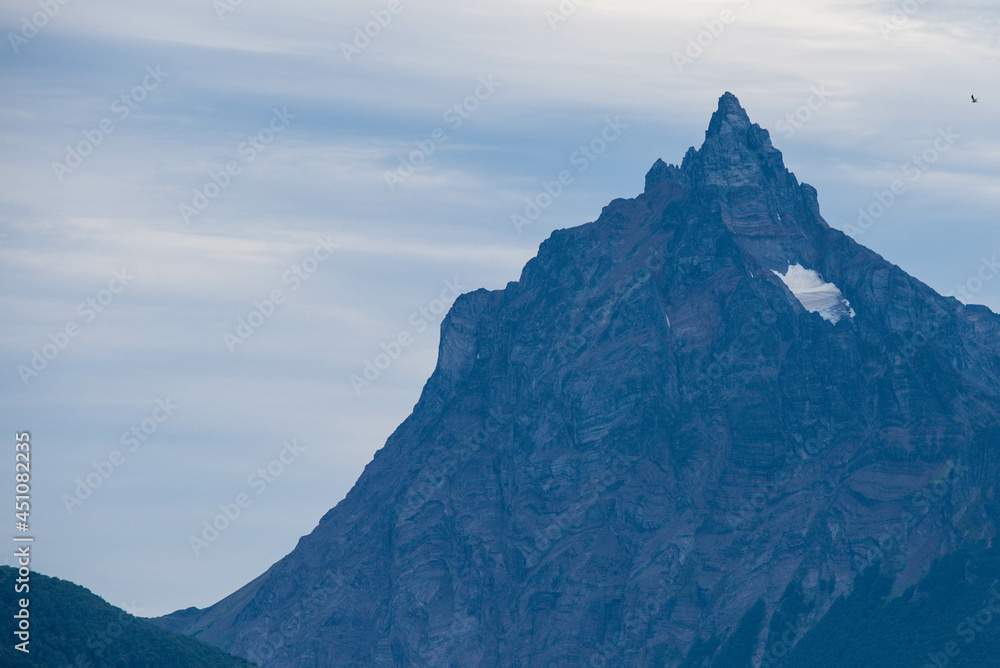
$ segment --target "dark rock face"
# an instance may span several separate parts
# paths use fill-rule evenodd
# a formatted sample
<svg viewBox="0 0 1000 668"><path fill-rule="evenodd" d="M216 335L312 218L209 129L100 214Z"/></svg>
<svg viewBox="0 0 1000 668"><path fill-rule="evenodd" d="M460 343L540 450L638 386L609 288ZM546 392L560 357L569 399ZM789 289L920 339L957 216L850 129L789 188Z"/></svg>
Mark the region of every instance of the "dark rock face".
<svg viewBox="0 0 1000 668"><path fill-rule="evenodd" d="M769 624L779 619L800 634L815 624L864 567L877 561L902 584L919 580L937 556L995 533L1000 423L1000 317L939 294L823 222L814 190L786 170L766 131L752 124L734 96L724 95L700 150L690 149L680 167L656 162L639 197L610 203L596 222L551 234L517 282L496 293L483 290L460 297L443 324L438 365L412 414L388 440L352 490L288 556L246 587L209 609L182 611L158 621L268 666L676 666L698 645L704 666L743 642L758 662L769 652ZM779 276L796 264L837 288L855 313L834 323L807 309ZM740 643L725 644L749 610L755 624L741 626ZM786 621L779 613L794 596L798 618Z"/></svg>

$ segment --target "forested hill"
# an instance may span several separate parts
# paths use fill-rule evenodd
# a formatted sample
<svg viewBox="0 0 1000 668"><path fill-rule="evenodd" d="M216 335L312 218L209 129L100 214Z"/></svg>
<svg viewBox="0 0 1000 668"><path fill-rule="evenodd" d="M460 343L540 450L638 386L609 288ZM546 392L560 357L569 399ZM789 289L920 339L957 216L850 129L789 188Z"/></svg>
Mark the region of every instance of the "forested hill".
<svg viewBox="0 0 1000 668"><path fill-rule="evenodd" d="M20 594L15 591L17 570L0 565L0 591L5 629L0 647L0 666L7 668L24 667L83 668L245 668L256 665L230 655L215 647L183 635L164 630L111 605L85 588L67 581L32 572L29 576L29 592ZM29 655L16 649L14 613L21 609L17 601L22 598L29 599L30 627Z"/></svg>

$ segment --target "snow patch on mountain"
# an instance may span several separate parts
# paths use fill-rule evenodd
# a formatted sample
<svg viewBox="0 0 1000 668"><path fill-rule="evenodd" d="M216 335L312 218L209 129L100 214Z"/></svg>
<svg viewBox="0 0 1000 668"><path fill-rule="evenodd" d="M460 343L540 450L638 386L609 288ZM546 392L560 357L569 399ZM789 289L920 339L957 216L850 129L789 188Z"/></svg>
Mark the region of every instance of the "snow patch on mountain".
<svg viewBox="0 0 1000 668"><path fill-rule="evenodd" d="M798 264L789 265L786 275L773 271L785 284L804 308L811 312L817 313L830 322L835 324L846 317L854 318L855 312L836 285L832 283L825 282L820 274L813 270L807 269Z"/></svg>

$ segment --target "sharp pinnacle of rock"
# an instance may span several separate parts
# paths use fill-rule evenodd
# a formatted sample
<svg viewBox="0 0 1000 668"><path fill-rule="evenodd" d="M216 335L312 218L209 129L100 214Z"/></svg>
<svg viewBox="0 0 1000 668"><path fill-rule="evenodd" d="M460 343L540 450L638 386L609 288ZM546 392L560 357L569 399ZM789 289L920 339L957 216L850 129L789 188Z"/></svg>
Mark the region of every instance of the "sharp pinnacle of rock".
<svg viewBox="0 0 1000 668"><path fill-rule="evenodd" d="M477 290L458 299L442 324L438 363L410 417L394 432L349 493L288 556L233 595L206 610L184 610L157 621L267 666L677 666L696 647L708 652L702 666L719 666L742 619L755 619L746 650L758 662L769 648L768 630L791 596L801 603L796 626L806 633L874 560L886 565L901 588L920 581L937 555L995 533L1000 405L1000 317L938 293L824 222L815 191L790 174L765 130L752 122L734 95L724 94L701 146L688 152L680 166L656 161L638 198L613 200L593 223L554 232L516 280L500 291ZM935 497L933 511L919 512L913 498L942 480L947 471L947 492Z"/></svg>

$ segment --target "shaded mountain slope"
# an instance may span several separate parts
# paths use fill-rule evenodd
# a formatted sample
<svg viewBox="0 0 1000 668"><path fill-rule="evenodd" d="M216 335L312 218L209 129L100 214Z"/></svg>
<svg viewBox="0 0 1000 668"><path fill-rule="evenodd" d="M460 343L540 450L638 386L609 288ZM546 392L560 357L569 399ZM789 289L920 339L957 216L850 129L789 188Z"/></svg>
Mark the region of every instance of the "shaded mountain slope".
<svg viewBox="0 0 1000 668"><path fill-rule="evenodd" d="M925 666L971 668L995 666L1000 656L1000 544L995 543L991 549L979 544L970 545L939 560L921 583L902 592L894 591L892 580L873 566L859 577L851 594L835 603L823 620L804 637L789 654L775 643L769 655L774 657L773 665L801 668L917 668Z"/></svg>

